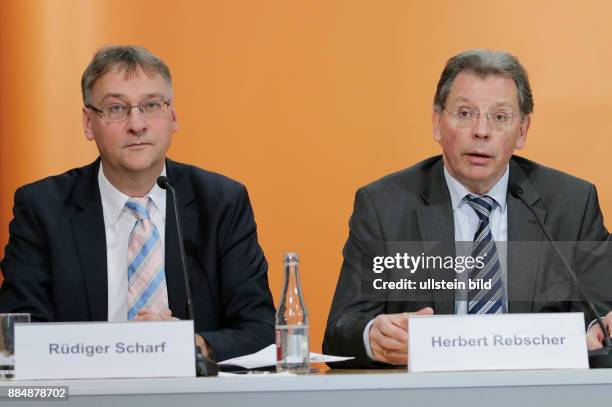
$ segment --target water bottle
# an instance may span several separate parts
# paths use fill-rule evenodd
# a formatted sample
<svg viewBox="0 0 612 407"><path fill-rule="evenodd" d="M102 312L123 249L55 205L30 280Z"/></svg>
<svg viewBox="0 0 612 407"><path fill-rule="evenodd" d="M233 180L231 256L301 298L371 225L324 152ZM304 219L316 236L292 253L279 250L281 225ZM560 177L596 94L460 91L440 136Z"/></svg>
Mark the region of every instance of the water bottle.
<svg viewBox="0 0 612 407"><path fill-rule="evenodd" d="M308 313L303 298L298 270L299 258L297 253L286 253L284 257L284 281L279 305L276 315L276 340L277 362L277 372L309 373L309 326Z"/></svg>

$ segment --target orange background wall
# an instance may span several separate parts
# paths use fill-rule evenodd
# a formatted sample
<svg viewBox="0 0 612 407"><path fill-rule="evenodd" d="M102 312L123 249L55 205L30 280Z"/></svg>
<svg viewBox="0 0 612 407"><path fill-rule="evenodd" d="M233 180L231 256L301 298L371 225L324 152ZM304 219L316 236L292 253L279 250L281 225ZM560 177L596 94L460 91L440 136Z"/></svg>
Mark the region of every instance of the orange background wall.
<svg viewBox="0 0 612 407"><path fill-rule="evenodd" d="M438 77L447 58L464 49L478 47L507 50L517 55L528 69L535 98L535 113L524 155L596 183L605 215L612 215L612 187L609 162L612 143L612 1L510 1L308 0L161 1L143 0L0 0L0 246L6 244L14 191L19 185L93 161L97 155L95 145L84 140L81 127L80 76L96 49L108 43L133 43L146 47L164 59L172 69L180 128L168 156L237 178L249 187L259 229L260 241L270 263L271 288L277 301L280 289L282 252L293 249L301 254L303 288L312 319L312 349L318 351L341 262L341 250L347 235L355 188L440 151L431 138L431 102Z"/></svg>

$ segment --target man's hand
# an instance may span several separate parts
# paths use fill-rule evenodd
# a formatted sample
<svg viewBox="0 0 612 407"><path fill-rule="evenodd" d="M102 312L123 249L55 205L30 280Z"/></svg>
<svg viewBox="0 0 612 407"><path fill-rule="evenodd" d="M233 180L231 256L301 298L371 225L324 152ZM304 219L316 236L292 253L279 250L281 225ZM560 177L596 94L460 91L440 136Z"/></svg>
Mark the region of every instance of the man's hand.
<svg viewBox="0 0 612 407"><path fill-rule="evenodd" d="M593 350L598 349L603 347L602 343L604 338L604 334L599 325L600 324L594 323L587 332L587 342L588 350ZM612 326L612 311L602 318L604 324L610 332Z"/></svg>
<svg viewBox="0 0 612 407"><path fill-rule="evenodd" d="M212 358L212 350L208 344L203 338L203 337L198 334L195 334L195 340L196 344L199 348L201 353L203 356L207 356Z"/></svg>
<svg viewBox="0 0 612 407"><path fill-rule="evenodd" d="M136 321L154 321L175 320L179 319L175 317L172 317L172 313L170 309L165 309L158 313L152 311L148 309L141 309L133 320Z"/></svg>
<svg viewBox="0 0 612 407"><path fill-rule="evenodd" d="M433 308L427 307L416 312L393 314L386 314L380 315L375 318L368 335L369 335L370 346L375 360L386 363L400 365L406 365L407 361L408 339L408 317L416 315L433 315Z"/></svg>
<svg viewBox="0 0 612 407"><path fill-rule="evenodd" d="M138 312L136 317L132 320L137 321L159 321L176 320L180 320L177 318L172 316L171 310L167 309L162 310L159 314L147 309L143 309ZM202 355L212 357L212 350L206 341L199 335L195 333L195 342L197 346L199 346Z"/></svg>

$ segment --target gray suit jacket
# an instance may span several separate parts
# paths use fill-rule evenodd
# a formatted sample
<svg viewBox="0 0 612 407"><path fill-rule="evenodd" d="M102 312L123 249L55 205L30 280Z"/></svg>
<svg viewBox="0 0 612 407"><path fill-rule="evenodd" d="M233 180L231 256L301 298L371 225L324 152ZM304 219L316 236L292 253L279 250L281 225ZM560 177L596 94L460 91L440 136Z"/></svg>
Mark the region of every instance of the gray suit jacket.
<svg viewBox="0 0 612 407"><path fill-rule="evenodd" d="M343 251L344 259L328 320L322 350L329 354L356 356L355 360L342 364L351 367L377 366L367 356L363 341L363 332L368 322L378 315L415 311L427 306L433 307L436 314L451 314L455 312L454 293L450 290L433 291L425 298L414 301L373 300L362 295L362 256L371 254L368 242L414 241L431 241L454 242L454 221L450 195L443 174L443 162L441 156L435 156L407 169L387 176L358 190L350 223L350 233ZM534 209L556 241L605 241L608 236L599 206L595 187L589 183L514 155L510 162L509 185L516 184L522 189L524 198ZM508 224L507 285L510 312L584 311L584 305L576 299L576 293L567 296L568 301L542 302L540 293L548 289L545 269L558 259L548 251L542 255L540 244L545 237L530 212L515 196L507 195ZM581 282L591 287L601 287L606 279L611 285L609 267L600 267L595 271L580 274ZM524 247L513 247L512 242L532 240L531 252L526 253ZM598 297L602 312L612 307L603 299ZM573 264L576 260L577 253L570 250L567 254ZM573 290L566 279L563 290Z"/></svg>

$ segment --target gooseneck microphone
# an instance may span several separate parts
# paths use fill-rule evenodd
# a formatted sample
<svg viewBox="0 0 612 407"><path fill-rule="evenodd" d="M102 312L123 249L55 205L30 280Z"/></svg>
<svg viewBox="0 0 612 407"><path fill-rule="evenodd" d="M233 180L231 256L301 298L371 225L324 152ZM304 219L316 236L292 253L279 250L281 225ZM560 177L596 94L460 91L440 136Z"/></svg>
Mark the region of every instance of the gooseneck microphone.
<svg viewBox="0 0 612 407"><path fill-rule="evenodd" d="M189 319L193 320L195 329L195 323L194 312L188 274L186 266L184 246L182 236L182 231L178 209L178 202L176 192L169 180L166 176L159 176L157 179L157 185L161 188L170 192L172 196L174 211L173 210L178 235L179 251L187 300L188 312ZM209 357L203 356L199 346L195 343L196 371L196 376L218 376L219 368L215 361Z"/></svg>
<svg viewBox="0 0 612 407"><path fill-rule="evenodd" d="M586 305L604 334L603 347L600 349L589 351L589 364L591 368L612 368L612 340L609 335L609 333L594 305L582 288L580 283L577 278L576 273L562 254L558 246L530 204L525 201L522 188L518 185L513 183L509 185L509 192L515 198L521 201L524 206L528 209L535 219L538 225L552 246L557 255L560 259L572 284Z"/></svg>

